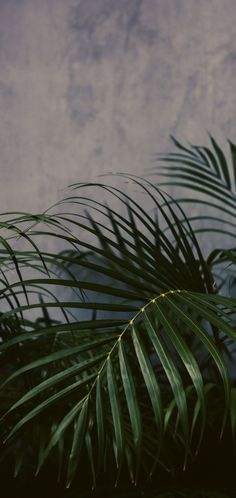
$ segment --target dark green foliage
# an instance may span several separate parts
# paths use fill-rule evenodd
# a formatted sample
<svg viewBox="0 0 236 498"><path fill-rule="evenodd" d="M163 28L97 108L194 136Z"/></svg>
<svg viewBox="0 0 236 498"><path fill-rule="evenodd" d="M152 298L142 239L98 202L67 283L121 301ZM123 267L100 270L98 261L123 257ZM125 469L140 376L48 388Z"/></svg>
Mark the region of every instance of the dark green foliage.
<svg viewBox="0 0 236 498"><path fill-rule="evenodd" d="M178 203L146 179L125 175L125 179L135 187L135 194L131 197L122 189L102 184L79 184L71 186L71 196L54 207L54 213L38 216L10 214L3 215L1 243L1 304L0 327L1 380L0 384L1 416L2 464L13 469L19 483L22 476L31 475L32 483L41 483L49 468L51 484L57 480L68 488L57 492L57 496L95 496L196 497L230 497L230 486L204 477L208 445L212 450L211 457L217 466L218 447L230 458L229 473L233 472L235 429L236 425L235 392L236 300L233 296L235 248L215 248L206 258L199 244L196 233L202 228L195 228ZM235 227L231 217L236 209L234 178L221 149L211 136L211 149L195 146L188 149L175 141L178 152L161 157L165 174L172 176L168 183L180 184L202 192L208 196L203 202L224 210L229 217L228 226ZM199 491L191 490L190 477L195 468ZM55 242L63 248L59 253L48 250ZM234 172L235 146L230 144ZM109 205L99 201L105 194L109 196ZM223 290L230 274L230 283L226 294ZM142 194L145 199L144 207L140 201ZM219 277L218 267L225 269ZM219 483L222 492L216 492Z"/></svg>

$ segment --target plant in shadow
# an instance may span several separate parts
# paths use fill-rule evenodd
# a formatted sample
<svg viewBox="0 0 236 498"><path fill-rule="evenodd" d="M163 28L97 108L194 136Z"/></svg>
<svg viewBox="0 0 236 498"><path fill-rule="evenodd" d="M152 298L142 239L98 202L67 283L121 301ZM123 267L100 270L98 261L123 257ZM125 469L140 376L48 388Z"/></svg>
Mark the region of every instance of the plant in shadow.
<svg viewBox="0 0 236 498"><path fill-rule="evenodd" d="M96 496L96 488L115 496L122 490L122 496L170 496L169 491L163 490L171 476L181 476L205 450L210 440L215 447L228 436L233 451L236 420L234 407L236 392L232 367L236 340L235 323L236 301L231 295L224 295L216 282L215 267L217 258L222 257L222 250L206 258L201 250L196 233L180 204L147 180L126 175L126 179L135 186L135 194L131 196L122 189L102 184L76 184L71 187L71 195L55 207L53 213L35 217L24 215L9 216L3 227L1 258L2 278L1 298L2 302L0 351L1 355L1 426L3 446L2 458L14 459L15 475L26 465L35 473L44 472L48 464L74 495L79 484L79 496ZM57 240L63 247L62 252L49 251L41 242L45 240ZM179 479L171 496L183 496ZM105 194L109 197L109 205L101 201ZM144 194L145 203L143 207L138 192ZM35 310L41 310L42 317L34 317ZM150 482L159 486L156 492ZM17 247L24 241L23 249ZM130 491L125 490L129 481Z"/></svg>

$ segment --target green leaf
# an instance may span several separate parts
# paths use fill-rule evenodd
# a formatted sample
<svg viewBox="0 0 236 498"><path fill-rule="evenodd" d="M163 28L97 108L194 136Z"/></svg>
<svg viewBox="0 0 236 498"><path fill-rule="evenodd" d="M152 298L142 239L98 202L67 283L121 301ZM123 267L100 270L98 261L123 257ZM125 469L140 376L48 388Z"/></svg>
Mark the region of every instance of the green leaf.
<svg viewBox="0 0 236 498"><path fill-rule="evenodd" d="M202 420L201 429L199 433L199 445L202 439L205 427L206 421L206 408L204 390L203 379L197 362L194 356L189 348L186 344L180 333L173 320L168 315L167 308L160 305L160 300L156 300L154 306L154 312L157 316L163 326L165 334L169 339L171 344L175 349L179 355L190 377L195 388L200 406L202 416ZM166 297L166 302L169 304L170 298ZM174 376L176 371L173 371Z"/></svg>
<svg viewBox="0 0 236 498"><path fill-rule="evenodd" d="M230 191L231 188L231 184L229 172L227 162L224 154L222 150L213 137L210 135L211 142L215 151L221 171L221 175L225 182L225 183Z"/></svg>
<svg viewBox="0 0 236 498"><path fill-rule="evenodd" d="M188 448L189 440L189 423L187 405L186 401L186 397L181 377L171 357L171 355L161 338L159 331L155 329L149 317L144 310L143 319L148 335L163 368L168 379L175 398L176 404L178 408L178 413L181 423L186 445ZM163 314L162 314L159 306L155 302L155 309L154 314L156 311L157 316L163 318Z"/></svg>
<svg viewBox="0 0 236 498"><path fill-rule="evenodd" d="M121 403L117 384L116 377L116 373L114 370L110 356L107 360L107 381L109 397L111 409L113 426L114 428L114 434L115 454L117 469L120 471L123 462L124 450L124 444L125 446L122 418L123 418L122 414Z"/></svg>
<svg viewBox="0 0 236 498"><path fill-rule="evenodd" d="M48 455L58 442L63 435L65 431L71 424L75 419L80 412L82 408L87 402L88 397L87 395L83 398L70 409L63 418L59 424L57 428L51 436L47 446L43 452L39 461L37 470L36 475L44 463ZM84 413L86 413L84 409L83 416L85 416Z"/></svg>
<svg viewBox="0 0 236 498"><path fill-rule="evenodd" d="M160 388L158 384L154 370L150 361L149 356L146 350L137 327L133 324L131 325L132 331L132 338L135 351L139 364L140 368L150 399L155 419L157 426L158 434L157 432L158 442L160 442L163 437L163 411Z"/></svg>
<svg viewBox="0 0 236 498"><path fill-rule="evenodd" d="M105 467L105 443L106 435L105 437L106 432L105 425L105 414L103 397L102 390L101 375L100 377L100 373L97 377L96 382L96 424L98 444L98 472Z"/></svg>
<svg viewBox="0 0 236 498"><path fill-rule="evenodd" d="M89 376L81 380L81 379L73 383L71 383L66 387L60 390L47 398L41 403L37 403L33 409L29 411L26 415L17 422L9 433L5 440L5 442L14 436L24 425L29 423L33 419L47 409L52 405L62 399L64 400L66 396L75 390L77 390L82 387L87 385L89 382L94 380L95 374ZM17 403L18 406L22 404L21 399ZM51 450L51 447L47 452L47 456ZM13 407L9 410L12 411ZM58 438L59 443L60 438Z"/></svg>
<svg viewBox="0 0 236 498"><path fill-rule="evenodd" d="M88 410L89 398L87 397L84 401L81 410L77 419L75 423L72 445L69 457L69 462L67 476L67 480L66 487L69 488L73 479L78 466L80 455L84 442L85 433L87 424L88 414Z"/></svg>
<svg viewBox="0 0 236 498"><path fill-rule="evenodd" d="M129 413L132 430L135 449L136 454L140 457L142 438L142 424L140 410L139 405L137 401L137 395L132 373L126 351L123 342L119 339L119 361L120 365L121 377L125 394L128 411Z"/></svg>

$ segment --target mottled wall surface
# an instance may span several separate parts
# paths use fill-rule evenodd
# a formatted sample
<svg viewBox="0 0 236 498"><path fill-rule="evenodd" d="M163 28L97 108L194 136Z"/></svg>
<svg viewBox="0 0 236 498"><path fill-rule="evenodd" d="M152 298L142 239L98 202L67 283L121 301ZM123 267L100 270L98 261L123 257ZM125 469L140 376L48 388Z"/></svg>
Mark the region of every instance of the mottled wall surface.
<svg viewBox="0 0 236 498"><path fill-rule="evenodd" d="M62 189L71 182L95 179L97 175L110 171L129 171L142 174L149 165L156 151L168 150L169 133L194 142L205 142L207 129L221 139L226 136L236 140L236 94L235 89L236 67L236 0L0 0L0 146L1 162L0 211L19 209L37 211L44 209L62 195Z"/></svg>

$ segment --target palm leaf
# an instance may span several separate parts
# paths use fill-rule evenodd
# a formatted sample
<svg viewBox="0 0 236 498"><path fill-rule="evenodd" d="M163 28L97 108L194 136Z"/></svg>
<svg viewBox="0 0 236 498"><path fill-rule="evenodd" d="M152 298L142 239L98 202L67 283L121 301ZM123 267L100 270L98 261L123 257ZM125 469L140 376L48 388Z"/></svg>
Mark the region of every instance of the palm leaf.
<svg viewBox="0 0 236 498"><path fill-rule="evenodd" d="M235 145L229 141L231 161L228 160L223 150L212 136L210 136L211 148L200 146L185 147L176 140L173 141L178 151L168 154L159 154L157 157L158 165L151 169L151 175L166 176L166 181L160 181L158 185L171 185L177 187L181 187L201 193L201 198L196 197L196 202L206 204L211 208L229 215L225 222L230 224L233 220L235 216L236 203L235 162ZM183 198L178 201L183 202L191 202L191 200ZM207 215L200 219L209 220ZM208 225L209 228L214 231L214 227Z"/></svg>
<svg viewBox="0 0 236 498"><path fill-rule="evenodd" d="M7 366L3 372L1 387L2 395L12 386L16 393L2 414L2 432L7 445L24 436L24 432L38 424L46 434L46 441L37 456L37 472L51 455L61 454L60 445L62 440L68 487L85 459L89 464L92 482L96 481L98 473L113 462L117 480L126 466L132 480L136 481L145 468L150 474L159 461L166 466L165 444L167 440L180 449L183 467L199 448L207 425L207 387L211 381L222 399L218 437L223 433L232 405L231 381L222 346L222 337L235 342L236 336L234 322L236 299L214 295L213 277L201 251L197 238L188 220L180 207L146 180L126 176L150 203L151 215L135 199L116 188L96 184L96 190L107 192L122 205L122 213L79 193L88 186L81 185L73 186L77 194L68 199L70 206L91 208L87 215L68 211L54 214L55 222L37 231L34 226L26 231L32 243L30 251L17 254L21 275L21 279L8 248L4 244L4 256L15 269L15 279L2 287L0 295L7 308L0 317L0 324L10 320L18 323L17 332L3 337L0 347L0 352ZM41 237L49 237L66 245L68 249L60 254L38 249ZM41 307L46 324L29 320L27 315ZM17 350L20 361L9 369L9 359ZM222 170L221 179L227 186L227 176L218 156L218 168ZM49 310L61 316L59 322L49 319ZM59 299L55 294L66 290L69 298ZM34 275L27 277L28 264L35 267ZM17 297L17 301L13 306L6 305L11 296ZM157 216L161 217L164 228L156 223ZM46 298L39 300L37 292L43 292ZM86 318L80 316L83 310L87 314ZM28 303L23 299L27 292ZM195 152L190 153L193 162Z"/></svg>
<svg viewBox="0 0 236 498"><path fill-rule="evenodd" d="M218 370L225 395L225 407L222 414L223 426L229 409L229 377L223 357L209 334L207 328L195 323L183 309L182 302L187 300L189 308L197 306L198 312L204 322L210 314L209 323L217 324L223 332L235 335L229 327L225 319L225 315L221 318L220 305L228 303L229 309L235 309L235 300L230 299L222 301L218 298L219 307L210 313L207 305L213 301L206 296L200 296L206 306L199 306L199 296L191 293L173 291L149 302L119 334L118 339L114 339L108 352L83 363L77 363L70 368L70 375L76 375L77 380L74 385L77 395L81 392L82 398L68 412L59 423L58 427L49 439L48 445L40 459L39 467L58 442L62 434L72 428L75 418L79 421L74 425L70 454L75 455L68 463L68 485L73 478L85 440L86 434L93 438L89 420L99 421L99 437L96 443L100 445L99 451L104 461L105 456L104 428L101 433L101 428L111 424L115 429L110 433L113 440L114 456L119 471L123 463L126 445L139 461L140 457L140 447L142 440L141 422L142 400L146 399L146 410L152 409L156 413L157 447L162 440L160 425L164 421L159 399L156 395L156 391L152 389L151 376L156 383L155 365L148 358L153 346L159 366L167 377L170 389L169 396L174 396L176 407L174 415L180 422L179 430L182 435L186 451L189 452L190 437L188 430L188 415L184 385L186 368L189 375L188 386L192 381L201 409L201 417L198 421L202 438L206 418L203 385L206 381L200 371L201 365L194 359L191 351L181 336L178 328L166 318L174 310L175 320L180 319L181 323L186 322L192 333L198 336L204 348L210 353ZM73 392L73 383L51 395L49 388L53 385L55 390L57 380L65 382L68 377L67 370L58 373L55 382L52 376L42 382L43 386L34 387L10 409L9 415L21 407L25 414L15 426L8 436L10 438L17 434L22 426L40 415L69 392ZM144 383L141 390L135 385L134 364L138 361L140 365ZM28 401L44 391L44 400L29 412ZM177 371L174 363L176 353L184 360L182 369ZM110 406L110 411L102 411L101 392L103 397ZM87 353L91 350L93 338L87 341ZM136 401L130 401L128 395L137 392ZM133 329L134 348L129 340ZM127 433L129 426L132 434L131 443ZM142 335L142 354L140 357L140 339ZM165 342L166 334L171 342L171 346ZM23 374L19 371L14 374L19 376ZM85 386L87 394L83 396ZM144 391L150 394L147 398ZM126 348L129 344L129 354ZM79 437L80 443L76 445Z"/></svg>

